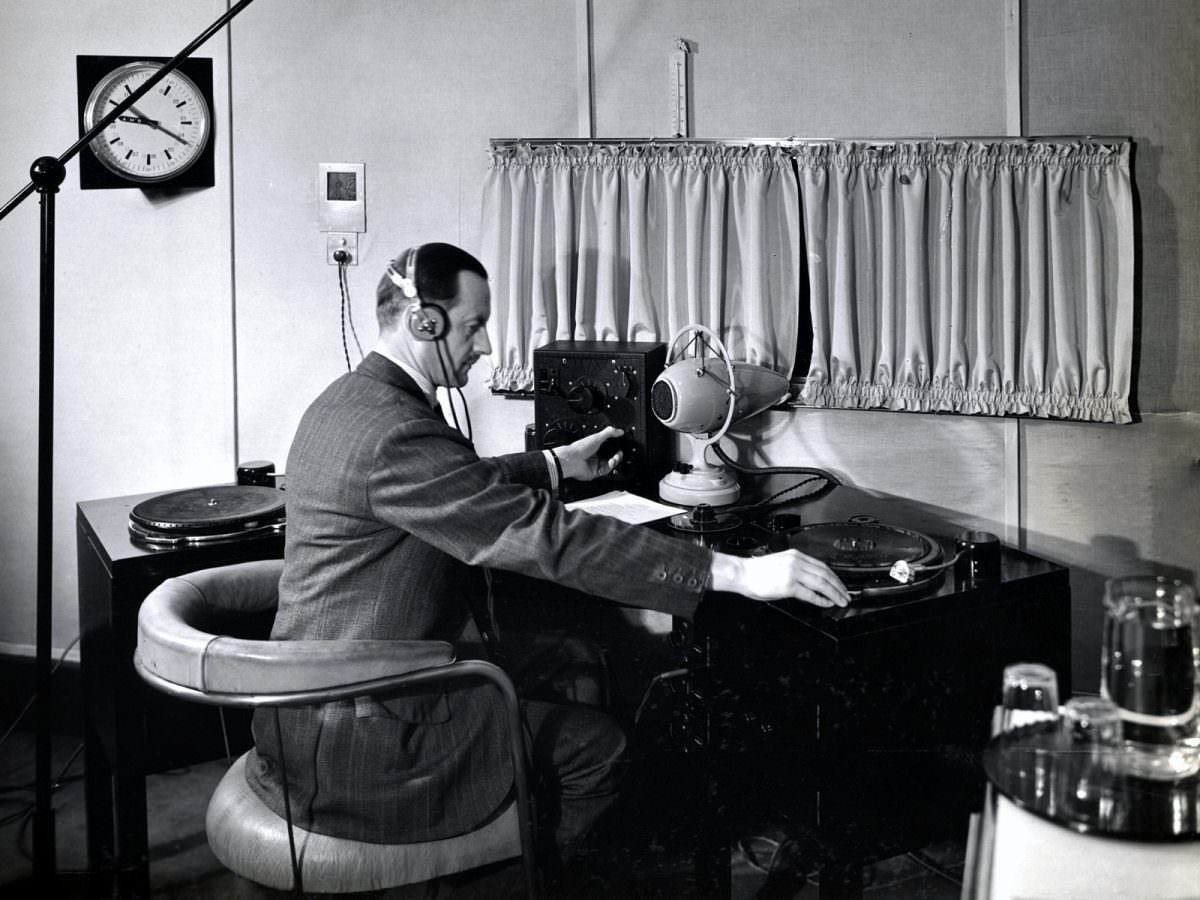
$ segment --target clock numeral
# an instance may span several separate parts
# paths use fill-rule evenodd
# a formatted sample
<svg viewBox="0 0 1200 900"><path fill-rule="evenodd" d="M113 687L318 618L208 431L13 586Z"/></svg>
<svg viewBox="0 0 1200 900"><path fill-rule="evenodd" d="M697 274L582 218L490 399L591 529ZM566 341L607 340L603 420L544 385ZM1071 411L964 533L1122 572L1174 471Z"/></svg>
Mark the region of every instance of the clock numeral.
<svg viewBox="0 0 1200 900"><path fill-rule="evenodd" d="M122 137L118 136L110 140L108 144L115 144L120 142Z"/></svg>
<svg viewBox="0 0 1200 900"><path fill-rule="evenodd" d="M135 151L131 150L129 150L126 154L124 158L128 160L134 155Z"/></svg>
<svg viewBox="0 0 1200 900"><path fill-rule="evenodd" d="M129 85L125 84L126 85L123 85L128 95L133 93Z"/></svg>
<svg viewBox="0 0 1200 900"><path fill-rule="evenodd" d="M172 160L173 158L171 154L169 149L164 149L164 154L167 158L168 160Z"/></svg>
<svg viewBox="0 0 1200 900"><path fill-rule="evenodd" d="M146 165L149 166L153 165L154 154L148 153L146 156Z"/></svg>
<svg viewBox="0 0 1200 900"><path fill-rule="evenodd" d="M172 84L168 84L161 92L163 96L167 96L172 88Z"/></svg>
<svg viewBox="0 0 1200 900"><path fill-rule="evenodd" d="M182 107L182 106L186 105L187 100L181 100L175 103L176 108Z"/></svg>
<svg viewBox="0 0 1200 900"><path fill-rule="evenodd" d="M180 123L182 125L191 125L194 123L190 120L181 120Z"/></svg>

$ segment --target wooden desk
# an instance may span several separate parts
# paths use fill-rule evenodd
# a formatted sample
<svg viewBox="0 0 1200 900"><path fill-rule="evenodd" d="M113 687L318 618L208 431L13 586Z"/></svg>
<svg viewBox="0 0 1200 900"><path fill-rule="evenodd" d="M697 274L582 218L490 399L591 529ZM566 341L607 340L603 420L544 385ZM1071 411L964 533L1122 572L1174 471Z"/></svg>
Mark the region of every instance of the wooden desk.
<svg viewBox="0 0 1200 900"><path fill-rule="evenodd" d="M991 711L999 700L1002 670L1006 664L1024 660L1045 662L1058 672L1064 697L1070 693L1070 589L1067 569L1020 551L1002 547L999 578L965 579L951 568L930 588L911 594L857 601L844 609L823 610L795 601L766 605L711 594L680 636L688 664L696 673L685 703L689 748L700 763L702 807L697 869L704 896L728 896L731 829L739 808L761 801L786 811L809 858L818 861L822 898L860 897L864 863L922 847L953 834L952 824L965 825L983 790L981 755L989 737ZM863 515L923 532L952 550L957 529L929 510L903 500L844 487L793 509L807 523L838 522Z"/></svg>
<svg viewBox="0 0 1200 900"><path fill-rule="evenodd" d="M166 578L203 568L283 555L283 535L271 535L197 547L153 548L132 542L127 527L131 508L153 493L77 503L77 550L81 680L83 688L85 795L90 896L150 897L145 774L157 761L148 758L146 735L170 737L175 719L197 714L191 706L168 705L142 682L132 667L138 609L145 596ZM219 734L219 724L214 720L214 734Z"/></svg>
<svg viewBox="0 0 1200 900"><path fill-rule="evenodd" d="M657 720L636 729L632 755L645 774L633 780L623 815L649 833L639 839L693 849L698 896L729 897L731 844L765 824L788 832L803 859L820 869L822 898L861 896L863 864L920 848L961 831L983 793L984 777L980 763L1005 664L1021 660L1045 662L1058 671L1065 696L1070 690L1070 589L1067 569L1017 550L1002 548L999 578L968 582L950 570L919 593L856 601L846 609L821 610L797 601L766 605L731 595L708 594L691 623L676 619L669 641L636 634L607 604L569 598L556 586L498 578L500 621L524 631L568 628L605 646L613 676L688 670L653 695L662 705ZM843 522L858 514L919 531L953 549L958 529L934 510L900 499L841 486L825 496L786 506L805 523ZM645 681L617 687L625 707L636 703Z"/></svg>

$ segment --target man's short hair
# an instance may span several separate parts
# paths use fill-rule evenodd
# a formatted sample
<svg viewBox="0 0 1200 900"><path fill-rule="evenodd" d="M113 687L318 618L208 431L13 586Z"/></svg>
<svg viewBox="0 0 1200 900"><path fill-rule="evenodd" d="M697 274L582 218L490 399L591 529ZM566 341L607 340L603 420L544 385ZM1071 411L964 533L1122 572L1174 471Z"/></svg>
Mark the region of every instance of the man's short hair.
<svg viewBox="0 0 1200 900"><path fill-rule="evenodd" d="M458 292L458 274L463 271L471 272L487 280L487 271L477 258L458 247L447 243L433 242L417 246L414 259L415 283L418 296L426 302L437 303L447 309L454 305ZM376 315L381 332L390 330L398 326L405 311L417 299L405 296L401 288L385 273L378 284ZM408 250L401 252L390 264L402 277L407 274L404 270Z"/></svg>

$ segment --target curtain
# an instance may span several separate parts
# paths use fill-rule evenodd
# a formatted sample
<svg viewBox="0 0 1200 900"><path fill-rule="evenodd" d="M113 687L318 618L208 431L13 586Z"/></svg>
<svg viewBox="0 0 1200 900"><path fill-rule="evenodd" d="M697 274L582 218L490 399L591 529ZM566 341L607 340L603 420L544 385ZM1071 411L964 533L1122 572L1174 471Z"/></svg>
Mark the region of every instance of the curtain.
<svg viewBox="0 0 1200 900"><path fill-rule="evenodd" d="M794 147L801 193L813 336L812 357L800 402L812 406L1032 416L1129 423L1133 312L1134 236L1128 141L1012 142L918 141L873 146L849 141Z"/></svg>
<svg viewBox="0 0 1200 900"><path fill-rule="evenodd" d="M703 324L721 335L732 357L790 373L795 359L798 332L802 237L798 185L788 149L777 146L629 143L543 144L520 142L493 147L483 195L482 254L490 275L493 303L489 334L493 347L490 387L497 391L533 390L533 349L554 340L668 341L684 324Z"/></svg>

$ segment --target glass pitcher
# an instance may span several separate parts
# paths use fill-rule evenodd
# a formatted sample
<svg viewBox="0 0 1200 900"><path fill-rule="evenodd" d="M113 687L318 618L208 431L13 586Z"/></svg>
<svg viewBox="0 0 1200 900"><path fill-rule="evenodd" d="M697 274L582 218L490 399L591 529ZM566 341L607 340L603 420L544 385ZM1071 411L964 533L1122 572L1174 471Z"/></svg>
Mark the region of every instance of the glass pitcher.
<svg viewBox="0 0 1200 900"><path fill-rule="evenodd" d="M1117 705L1122 720L1124 740L1122 765L1132 774L1155 779L1185 777L1200 771L1200 755L1193 746L1198 716L1196 631L1200 626L1194 589L1183 581L1156 576L1133 576L1111 579L1106 583L1104 631L1101 660L1101 695Z"/></svg>

